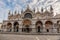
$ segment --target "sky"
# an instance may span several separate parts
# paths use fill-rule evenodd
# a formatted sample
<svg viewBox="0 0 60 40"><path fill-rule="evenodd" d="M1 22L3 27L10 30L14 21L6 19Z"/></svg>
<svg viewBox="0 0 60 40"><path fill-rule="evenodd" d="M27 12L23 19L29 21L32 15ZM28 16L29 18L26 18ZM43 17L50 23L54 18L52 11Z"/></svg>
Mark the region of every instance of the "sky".
<svg viewBox="0 0 60 40"><path fill-rule="evenodd" d="M31 9L36 8L38 7L40 10L42 6L45 10L47 8L48 10L51 4L54 10L52 11L54 11L54 15L59 14L60 12L60 0L0 0L0 22L4 21L2 20L7 20L8 16L9 9L12 13L13 12L16 10L21 11L23 9L25 9L28 4L29 4L29 5Z"/></svg>

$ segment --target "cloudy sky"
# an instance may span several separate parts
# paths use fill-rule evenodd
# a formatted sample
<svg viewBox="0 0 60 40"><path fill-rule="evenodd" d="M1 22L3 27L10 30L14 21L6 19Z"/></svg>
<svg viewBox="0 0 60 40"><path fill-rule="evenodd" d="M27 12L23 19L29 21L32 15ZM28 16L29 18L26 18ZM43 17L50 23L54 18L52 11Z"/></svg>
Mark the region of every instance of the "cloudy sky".
<svg viewBox="0 0 60 40"><path fill-rule="evenodd" d="M2 22L2 21L7 19L8 13L9 10L14 11L15 10L19 10L19 11L25 8L26 8L27 4L29 4L31 8L32 10L34 6L36 9L38 6L39 10L41 7L46 8L50 9L49 8L49 6L52 5L54 9L54 14L57 14L55 13L59 14L60 10L60 0L0 0L0 22Z"/></svg>

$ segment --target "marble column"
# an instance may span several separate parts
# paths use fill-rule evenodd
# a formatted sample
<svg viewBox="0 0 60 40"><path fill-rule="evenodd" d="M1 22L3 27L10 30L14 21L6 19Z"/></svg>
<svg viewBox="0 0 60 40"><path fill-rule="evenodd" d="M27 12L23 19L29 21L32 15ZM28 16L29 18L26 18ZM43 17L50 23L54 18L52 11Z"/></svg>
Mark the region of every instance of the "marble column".
<svg viewBox="0 0 60 40"><path fill-rule="evenodd" d="M5 32L9 30L7 30L7 26L6 23L3 27L3 31Z"/></svg>
<svg viewBox="0 0 60 40"><path fill-rule="evenodd" d="M53 25L53 31L52 29L53 33L57 33L57 29L58 25L56 23L54 24Z"/></svg>
<svg viewBox="0 0 60 40"><path fill-rule="evenodd" d="M32 33L36 32L35 25L33 24L31 25L32 31L31 30Z"/></svg>
<svg viewBox="0 0 60 40"><path fill-rule="evenodd" d="M43 32L46 32L45 24L43 24Z"/></svg>
<svg viewBox="0 0 60 40"><path fill-rule="evenodd" d="M12 32L14 32L14 24L12 22Z"/></svg>

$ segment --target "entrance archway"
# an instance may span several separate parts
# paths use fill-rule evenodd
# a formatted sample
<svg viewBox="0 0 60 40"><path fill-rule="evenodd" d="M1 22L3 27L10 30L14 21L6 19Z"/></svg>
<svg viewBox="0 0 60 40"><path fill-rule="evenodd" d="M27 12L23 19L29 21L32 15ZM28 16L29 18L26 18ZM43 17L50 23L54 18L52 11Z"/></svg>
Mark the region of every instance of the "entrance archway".
<svg viewBox="0 0 60 40"><path fill-rule="evenodd" d="M19 23L18 22L14 22L14 32L18 32L19 30Z"/></svg>
<svg viewBox="0 0 60 40"><path fill-rule="evenodd" d="M22 31L25 32L30 32L31 31L30 24L31 26L31 21L29 19L25 19L24 21L23 19L23 26Z"/></svg>
<svg viewBox="0 0 60 40"><path fill-rule="evenodd" d="M41 31L43 27L43 23L41 21L37 21L35 25L36 25L36 28L37 32L41 32Z"/></svg>
<svg viewBox="0 0 60 40"><path fill-rule="evenodd" d="M11 23L7 23L7 31L10 32L12 31L12 24Z"/></svg>
<svg viewBox="0 0 60 40"><path fill-rule="evenodd" d="M58 21L57 22L57 31L59 34L60 30L60 20Z"/></svg>
<svg viewBox="0 0 60 40"><path fill-rule="evenodd" d="M53 23L50 21L46 21L45 24L46 31L49 32L49 29L53 27Z"/></svg>

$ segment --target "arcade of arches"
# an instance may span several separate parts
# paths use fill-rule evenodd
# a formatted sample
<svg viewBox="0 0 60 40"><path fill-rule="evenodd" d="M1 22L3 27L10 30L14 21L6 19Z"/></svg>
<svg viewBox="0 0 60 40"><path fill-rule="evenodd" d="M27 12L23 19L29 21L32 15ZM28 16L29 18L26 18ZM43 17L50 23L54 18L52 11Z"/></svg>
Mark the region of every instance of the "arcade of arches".
<svg viewBox="0 0 60 40"><path fill-rule="evenodd" d="M39 19L39 21L36 21L35 26L36 33L37 32L42 32L44 28L43 25L46 25L45 26L46 32L49 32L52 27L53 29L53 22L51 21L46 21L45 24L43 24L43 21L42 23ZM23 23L21 31L24 32L31 32L32 31L32 27L31 24L32 26L32 21L28 19L26 19L21 22ZM14 32L19 32L20 28L19 29L20 25L19 27L19 22L16 21L15 23L14 21L13 28L12 27L12 23L7 23L7 29L10 33L12 30L13 29ZM57 28L58 33L59 32L60 26L60 21L57 21L57 24L59 24L59 28Z"/></svg>

